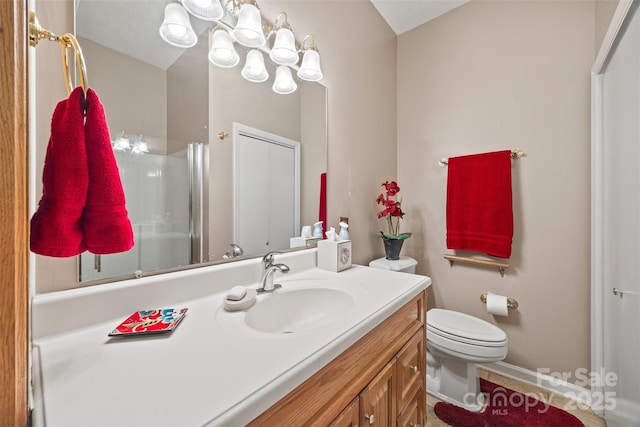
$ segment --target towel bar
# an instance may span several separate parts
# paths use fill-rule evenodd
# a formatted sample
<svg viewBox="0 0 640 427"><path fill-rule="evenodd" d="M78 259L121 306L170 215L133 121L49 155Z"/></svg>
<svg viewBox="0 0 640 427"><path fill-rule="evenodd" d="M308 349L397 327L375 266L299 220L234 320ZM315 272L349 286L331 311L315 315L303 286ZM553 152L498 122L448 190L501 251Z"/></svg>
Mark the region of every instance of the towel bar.
<svg viewBox="0 0 640 427"><path fill-rule="evenodd" d="M505 270L509 267L509 264L490 260L479 259L471 257L465 257L445 254L444 257L445 259L449 260L450 266L453 267L454 262L460 262L464 263L484 266L493 267L497 268L501 275L501 277L504 277Z"/></svg>
<svg viewBox="0 0 640 427"><path fill-rule="evenodd" d="M522 150L518 149L516 149L511 151L511 155L510 155L512 159L518 159L524 156L525 154ZM439 164L442 168L448 165L448 158L442 158L439 160Z"/></svg>

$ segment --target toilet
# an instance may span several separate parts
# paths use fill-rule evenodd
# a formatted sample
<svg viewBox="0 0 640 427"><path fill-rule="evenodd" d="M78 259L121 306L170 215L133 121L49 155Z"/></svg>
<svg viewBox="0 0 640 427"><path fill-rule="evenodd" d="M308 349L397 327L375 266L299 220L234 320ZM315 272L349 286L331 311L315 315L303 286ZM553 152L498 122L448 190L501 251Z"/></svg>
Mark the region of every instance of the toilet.
<svg viewBox="0 0 640 427"><path fill-rule="evenodd" d="M500 361L506 357L508 350L508 341L505 332L496 326L478 318L459 312L443 309L433 308L427 311L427 393L441 400L464 408L473 412L480 412L484 406L484 397L480 389L476 364Z"/></svg>

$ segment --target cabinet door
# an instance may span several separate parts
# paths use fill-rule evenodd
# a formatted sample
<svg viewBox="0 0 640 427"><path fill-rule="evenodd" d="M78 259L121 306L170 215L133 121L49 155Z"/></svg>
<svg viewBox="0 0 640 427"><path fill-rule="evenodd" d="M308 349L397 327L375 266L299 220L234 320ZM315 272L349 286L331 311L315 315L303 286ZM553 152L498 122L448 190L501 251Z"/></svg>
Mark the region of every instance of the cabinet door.
<svg viewBox="0 0 640 427"><path fill-rule="evenodd" d="M372 425L378 427L388 427L395 426L396 420L395 370L395 359L388 364L382 370L369 384L360 395L360 420L361 426L367 426Z"/></svg>
<svg viewBox="0 0 640 427"><path fill-rule="evenodd" d="M358 427L359 423L359 399L357 396L350 404L347 408L343 410L341 414L328 426L330 427Z"/></svg>
<svg viewBox="0 0 640 427"><path fill-rule="evenodd" d="M398 412L402 412L416 392L423 385L425 376L425 367L424 362L426 357L426 353L423 329L421 328L409 341L398 354L396 363L397 369L396 375L397 379Z"/></svg>
<svg viewBox="0 0 640 427"><path fill-rule="evenodd" d="M426 419L425 415L426 409L426 397L423 388L419 388L412 399L409 402L406 408L398 417L397 427L426 427Z"/></svg>

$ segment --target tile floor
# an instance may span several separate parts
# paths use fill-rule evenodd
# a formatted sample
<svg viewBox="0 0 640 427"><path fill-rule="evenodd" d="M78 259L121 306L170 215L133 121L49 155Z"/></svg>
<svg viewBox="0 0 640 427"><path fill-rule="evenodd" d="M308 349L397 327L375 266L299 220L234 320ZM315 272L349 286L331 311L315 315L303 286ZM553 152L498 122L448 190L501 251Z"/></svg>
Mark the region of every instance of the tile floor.
<svg viewBox="0 0 640 427"><path fill-rule="evenodd" d="M606 427L606 422L592 412L590 408L571 401L563 396L548 391L532 385L522 383L505 377L495 373L480 369L479 372L481 377L494 383L522 393L532 393L544 397L544 401L548 402L552 405L561 409L566 410L578 418L587 427ZM438 418L433 411L434 406L439 400L427 394L427 427L443 427L450 426Z"/></svg>

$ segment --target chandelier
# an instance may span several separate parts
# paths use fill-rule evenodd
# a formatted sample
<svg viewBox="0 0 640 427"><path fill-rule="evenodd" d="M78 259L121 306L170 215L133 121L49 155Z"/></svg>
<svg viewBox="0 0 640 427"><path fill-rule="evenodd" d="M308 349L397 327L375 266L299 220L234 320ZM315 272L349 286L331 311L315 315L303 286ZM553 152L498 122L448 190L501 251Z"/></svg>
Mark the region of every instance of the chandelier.
<svg viewBox="0 0 640 427"><path fill-rule="evenodd" d="M265 82L270 76L265 64L265 53L277 67L272 88L274 92L281 94L293 93L298 87L292 75L293 69L299 79L313 82L321 80L323 76L320 66L320 57L313 35L306 35L301 43L297 44L292 28L284 11L280 13L273 24L263 19L256 0L181 0L181 2L173 2L166 5L164 20L159 30L161 38L171 45L183 48L190 48L196 44L198 38L191 25L189 15L199 19L215 23L210 32L210 46L208 58L211 63L221 68L232 68L240 64L240 56L235 47L236 43L249 48L241 73L242 77L248 81L258 83Z"/></svg>

